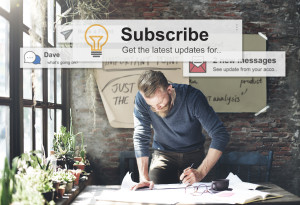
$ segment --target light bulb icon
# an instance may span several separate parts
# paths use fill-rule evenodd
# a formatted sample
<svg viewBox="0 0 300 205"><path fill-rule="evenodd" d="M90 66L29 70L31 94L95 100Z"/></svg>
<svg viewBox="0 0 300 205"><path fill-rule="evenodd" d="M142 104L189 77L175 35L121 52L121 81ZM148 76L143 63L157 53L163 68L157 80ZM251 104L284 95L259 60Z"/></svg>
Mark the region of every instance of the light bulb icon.
<svg viewBox="0 0 300 205"><path fill-rule="evenodd" d="M102 48L106 43L108 40L108 33L107 29L103 26L99 24L93 24L86 29L85 34L85 40L87 44L91 47L91 55L94 57L100 57L102 54Z"/></svg>

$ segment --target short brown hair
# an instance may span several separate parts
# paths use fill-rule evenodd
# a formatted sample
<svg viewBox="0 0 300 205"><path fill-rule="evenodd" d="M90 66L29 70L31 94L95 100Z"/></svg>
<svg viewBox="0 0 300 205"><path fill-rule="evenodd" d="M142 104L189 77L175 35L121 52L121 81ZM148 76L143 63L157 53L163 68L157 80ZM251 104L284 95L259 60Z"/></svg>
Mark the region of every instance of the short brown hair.
<svg viewBox="0 0 300 205"><path fill-rule="evenodd" d="M138 88L145 96L146 97L151 97L155 92L157 88L161 88L164 90L166 90L169 85L167 80L163 73L159 71L156 71L150 70L143 73L142 73L138 80Z"/></svg>

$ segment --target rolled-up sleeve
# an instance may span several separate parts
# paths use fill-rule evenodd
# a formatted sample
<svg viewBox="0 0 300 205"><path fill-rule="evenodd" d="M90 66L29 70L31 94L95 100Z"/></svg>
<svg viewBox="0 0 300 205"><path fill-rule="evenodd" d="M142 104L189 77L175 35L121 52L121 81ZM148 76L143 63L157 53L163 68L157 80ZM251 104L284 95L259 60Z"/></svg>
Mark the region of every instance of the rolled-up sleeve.
<svg viewBox="0 0 300 205"><path fill-rule="evenodd" d="M137 157L149 156L149 146L151 138L151 119L148 113L148 111L146 107L146 103L141 102L143 101L141 94L138 92L135 99L135 103L133 117L134 115L134 129L133 140L136 158Z"/></svg>

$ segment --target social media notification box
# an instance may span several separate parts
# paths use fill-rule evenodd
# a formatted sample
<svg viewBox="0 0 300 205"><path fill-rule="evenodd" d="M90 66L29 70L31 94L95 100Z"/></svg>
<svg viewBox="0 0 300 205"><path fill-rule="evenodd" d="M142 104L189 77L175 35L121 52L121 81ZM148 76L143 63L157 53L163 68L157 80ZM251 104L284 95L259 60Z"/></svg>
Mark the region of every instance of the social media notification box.
<svg viewBox="0 0 300 205"><path fill-rule="evenodd" d="M102 68L102 62L103 61L99 60L96 62L85 61L76 59L73 55L74 50L72 49L74 48L21 48L20 51L20 67L23 68Z"/></svg>
<svg viewBox="0 0 300 205"><path fill-rule="evenodd" d="M184 62L183 67L183 76L188 77L285 77L286 73L286 66L285 62L286 60L284 51L244 51L243 54L243 59L239 61L228 61L224 60L220 61L207 61L203 58L196 57L190 62Z"/></svg>

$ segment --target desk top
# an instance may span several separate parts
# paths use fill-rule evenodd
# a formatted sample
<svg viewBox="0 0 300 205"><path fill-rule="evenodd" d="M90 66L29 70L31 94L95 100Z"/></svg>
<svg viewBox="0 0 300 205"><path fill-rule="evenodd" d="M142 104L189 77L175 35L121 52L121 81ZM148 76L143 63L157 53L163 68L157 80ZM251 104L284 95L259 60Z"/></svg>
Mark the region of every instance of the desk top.
<svg viewBox="0 0 300 205"><path fill-rule="evenodd" d="M91 205L125 205L129 205L135 204L133 205L158 204L169 204L167 203L149 203L127 202L106 201L102 201L96 199L96 198L102 191L109 190L116 190L120 189L120 185L97 186L96 186L95 185L91 186L87 186L75 199L72 203L72 205L82 205L86 204ZM279 198L265 200L251 203L251 204L256 205L263 205L265 204L270 205L268 204L281 205L299 205L300 203L300 197L297 196L272 183L259 183L262 185L266 185L271 188L269 189L261 190L263 191L283 195L283 197ZM183 205L183 203L176 203L176 205L178 204ZM168 203L171 204L173 203Z"/></svg>

